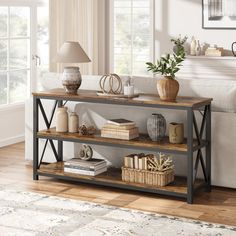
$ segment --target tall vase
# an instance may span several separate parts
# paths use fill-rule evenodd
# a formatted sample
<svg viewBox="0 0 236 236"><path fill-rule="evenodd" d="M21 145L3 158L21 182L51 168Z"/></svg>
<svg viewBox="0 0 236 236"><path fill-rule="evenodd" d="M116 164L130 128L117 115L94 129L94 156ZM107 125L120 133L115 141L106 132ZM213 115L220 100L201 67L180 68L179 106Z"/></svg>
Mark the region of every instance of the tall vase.
<svg viewBox="0 0 236 236"><path fill-rule="evenodd" d="M59 107L57 108L56 119L56 132L68 132L68 118L67 107Z"/></svg>
<svg viewBox="0 0 236 236"><path fill-rule="evenodd" d="M69 114L68 130L70 133L76 133L78 132L78 128L79 120L78 115L74 112L73 112Z"/></svg>
<svg viewBox="0 0 236 236"><path fill-rule="evenodd" d="M166 121L164 117L160 114L152 114L152 116L148 119L147 124L147 128L149 136L150 137L152 141L160 141L165 137L166 129Z"/></svg>

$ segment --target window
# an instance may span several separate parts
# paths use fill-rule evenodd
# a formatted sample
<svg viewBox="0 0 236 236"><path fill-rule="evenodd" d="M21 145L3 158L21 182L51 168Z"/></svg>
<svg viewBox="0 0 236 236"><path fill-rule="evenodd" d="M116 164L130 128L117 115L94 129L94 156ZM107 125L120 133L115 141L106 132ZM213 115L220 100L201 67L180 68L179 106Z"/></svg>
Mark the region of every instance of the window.
<svg viewBox="0 0 236 236"><path fill-rule="evenodd" d="M14 103L24 101L28 88L30 72L30 8L26 6L1 6L0 9L0 105Z"/></svg>
<svg viewBox="0 0 236 236"><path fill-rule="evenodd" d="M111 70L118 74L135 75L143 75L147 74L145 62L153 60L153 17L153 0L113 0L111 6L111 16L113 20L112 22L110 39L111 37Z"/></svg>
<svg viewBox="0 0 236 236"><path fill-rule="evenodd" d="M43 72L48 71L49 64L48 19L48 0L10 0L8 1L0 0L0 105L7 105L15 103L22 103L30 95L30 91L37 89L38 83L37 76L41 75Z"/></svg>

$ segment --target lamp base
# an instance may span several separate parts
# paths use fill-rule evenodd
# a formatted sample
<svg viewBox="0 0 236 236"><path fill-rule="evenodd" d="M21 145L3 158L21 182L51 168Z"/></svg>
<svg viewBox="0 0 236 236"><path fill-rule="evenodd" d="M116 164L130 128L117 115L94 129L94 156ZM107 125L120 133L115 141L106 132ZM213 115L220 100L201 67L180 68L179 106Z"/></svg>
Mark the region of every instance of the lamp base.
<svg viewBox="0 0 236 236"><path fill-rule="evenodd" d="M63 74L62 83L66 91L66 93L71 94L77 94L77 90L78 90L82 82L82 79L81 74L79 68L80 67L65 67L64 70Z"/></svg>

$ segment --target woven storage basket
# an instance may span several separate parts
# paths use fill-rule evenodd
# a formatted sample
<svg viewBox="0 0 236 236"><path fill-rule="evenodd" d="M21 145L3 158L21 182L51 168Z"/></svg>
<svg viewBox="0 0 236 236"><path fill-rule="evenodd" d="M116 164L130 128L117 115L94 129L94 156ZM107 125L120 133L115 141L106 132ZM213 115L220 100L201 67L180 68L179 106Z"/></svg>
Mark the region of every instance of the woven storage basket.
<svg viewBox="0 0 236 236"><path fill-rule="evenodd" d="M122 181L129 182L139 183L144 184L155 186L165 186L174 181L174 172L173 170L169 170L164 172L159 172L144 170L134 169L122 167Z"/></svg>

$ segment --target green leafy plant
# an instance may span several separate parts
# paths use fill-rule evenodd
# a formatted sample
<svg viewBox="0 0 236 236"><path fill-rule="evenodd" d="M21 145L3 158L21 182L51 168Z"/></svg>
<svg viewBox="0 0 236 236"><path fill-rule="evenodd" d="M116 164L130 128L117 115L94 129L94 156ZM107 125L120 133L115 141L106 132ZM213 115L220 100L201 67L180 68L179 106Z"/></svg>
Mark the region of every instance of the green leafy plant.
<svg viewBox="0 0 236 236"><path fill-rule="evenodd" d="M172 54L167 54L161 57L159 61L158 59L155 64L151 62L148 62L146 63L148 71L152 71L155 74L160 74L166 76L167 76L173 79L175 78L175 74L180 70L181 64L185 59L185 53L184 46L183 46L187 39L186 35L182 40L181 35L179 38L175 39L171 39L171 42L175 42L174 43L177 47L177 52Z"/></svg>
<svg viewBox="0 0 236 236"><path fill-rule="evenodd" d="M183 62L185 58L185 54L183 53L179 54L181 55L173 54L168 54L161 57L160 60L157 60L156 64L149 62L146 63L148 71L152 71L155 74L159 74L170 77L174 79L175 78L175 74L180 70L181 63Z"/></svg>

